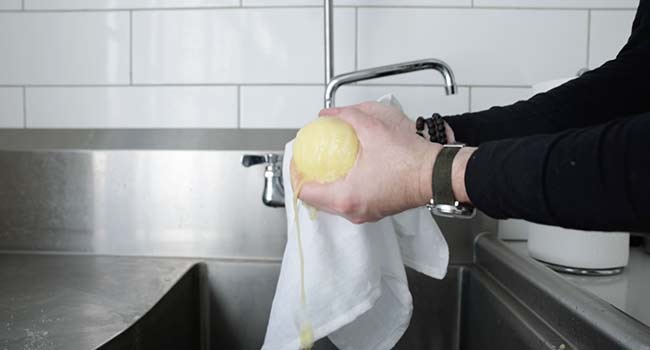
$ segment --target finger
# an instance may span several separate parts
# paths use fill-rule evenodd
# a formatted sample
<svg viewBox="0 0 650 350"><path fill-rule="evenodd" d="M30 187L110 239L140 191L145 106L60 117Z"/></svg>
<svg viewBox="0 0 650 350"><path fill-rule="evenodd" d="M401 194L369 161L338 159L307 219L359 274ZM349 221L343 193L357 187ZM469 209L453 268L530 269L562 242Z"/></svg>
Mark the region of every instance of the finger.
<svg viewBox="0 0 650 350"><path fill-rule="evenodd" d="M358 135L364 128L366 123L369 116L367 115L357 108L358 105L353 105L353 106L330 108L321 110L318 117L333 117L338 118L350 124Z"/></svg>
<svg viewBox="0 0 650 350"><path fill-rule="evenodd" d="M343 112L351 109L356 110L361 110L361 106L367 103L373 103L371 102L364 102L364 103L346 106L336 107L327 108L321 109L320 113L319 111L319 116L337 116L341 114Z"/></svg>
<svg viewBox="0 0 650 350"><path fill-rule="evenodd" d="M294 162L293 157L290 162L290 177L292 189L295 193L296 192L299 181L299 175L295 167L295 166Z"/></svg>
<svg viewBox="0 0 650 350"><path fill-rule="evenodd" d="M322 198L322 193L328 194L330 192L325 188L327 185L314 182L305 182L299 189L300 183L300 175L295 166L295 162L291 158L290 167L291 185L295 195L299 190L298 196L301 200L310 205L320 209L331 199ZM305 197L305 188L307 194Z"/></svg>
<svg viewBox="0 0 650 350"><path fill-rule="evenodd" d="M456 143L454 131L453 130L447 122L445 121L444 123L446 135L447 135L447 142L451 144Z"/></svg>
<svg viewBox="0 0 650 350"><path fill-rule="evenodd" d="M352 126L358 134L362 130L363 130L369 116L358 109L354 107L348 107L341 110L335 117L336 117L346 122Z"/></svg>
<svg viewBox="0 0 650 350"><path fill-rule="evenodd" d="M336 199L337 187L341 185L337 183L322 184L316 182L304 183L300 192L299 197L302 201L318 209L331 213L335 213L334 210Z"/></svg>
<svg viewBox="0 0 650 350"><path fill-rule="evenodd" d="M367 101L356 105L355 106L355 107L364 112L368 114L373 114L377 111L381 109L386 107L385 105L375 101Z"/></svg>
<svg viewBox="0 0 650 350"><path fill-rule="evenodd" d="M334 107L330 108L327 108L323 109L319 112L319 116L336 116L345 108L343 107Z"/></svg>

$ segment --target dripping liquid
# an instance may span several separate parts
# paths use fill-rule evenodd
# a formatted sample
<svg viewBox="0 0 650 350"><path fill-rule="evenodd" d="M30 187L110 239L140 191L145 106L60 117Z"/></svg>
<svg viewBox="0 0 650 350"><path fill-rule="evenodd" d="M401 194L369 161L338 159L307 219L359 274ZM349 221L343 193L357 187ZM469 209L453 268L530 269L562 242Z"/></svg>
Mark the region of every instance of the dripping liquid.
<svg viewBox="0 0 650 350"><path fill-rule="evenodd" d="M298 218L298 197L304 183L304 181L300 181L294 193L293 200L294 222L296 229L296 233L299 257L300 273L300 310L298 318L299 319L300 345L301 349L311 349L314 341L313 334L313 330L310 322L307 316L304 280L304 256L302 246L300 225ZM310 218L315 215L315 210L310 211Z"/></svg>

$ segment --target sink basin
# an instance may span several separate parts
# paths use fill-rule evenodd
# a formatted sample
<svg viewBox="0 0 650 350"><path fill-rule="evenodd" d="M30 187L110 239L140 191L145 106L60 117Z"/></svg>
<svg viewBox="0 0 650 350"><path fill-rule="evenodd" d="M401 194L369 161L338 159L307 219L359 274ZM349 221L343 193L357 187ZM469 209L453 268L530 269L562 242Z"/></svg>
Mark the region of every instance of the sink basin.
<svg viewBox="0 0 650 350"><path fill-rule="evenodd" d="M544 344L563 344L563 339L539 321L535 322L535 316L520 305L484 273L475 268L463 266L451 266L445 279L438 281L409 269L407 271L414 300L414 311L411 324L395 349L484 349L487 343L503 349L545 348ZM230 287L210 289L211 308L207 308L199 290L206 265L197 264L146 314L128 329L104 345L101 349L141 348L146 349L176 348L197 349L207 347L207 337L211 349L260 349L264 338L264 331L270 308L273 290L246 288L247 281L232 279ZM235 264L211 263L229 276L242 267ZM270 267L263 264L248 264L249 274L262 274ZM337 349L328 339L321 339L313 349ZM278 267L274 266L273 270L279 273ZM205 317L209 309L210 319ZM210 336L201 333L206 330Z"/></svg>
<svg viewBox="0 0 650 350"><path fill-rule="evenodd" d="M127 329L117 335L103 345L98 349L207 349L205 326L207 325L206 318L206 311L204 279L205 264L197 263L192 266L154 306Z"/></svg>
<svg viewBox="0 0 650 350"><path fill-rule="evenodd" d="M406 269L414 302L414 311L410 326L395 348L416 350L421 349L596 349L642 348L650 339L650 329L593 296L585 294L542 266L515 254L494 238L486 238L478 241L476 263L450 266L446 278L438 281L412 270ZM279 263L208 260L194 265L185 275L153 308L130 327L102 346L101 349L141 348L146 349L176 348L191 349L259 349L262 344L280 267ZM315 344L314 349L337 349L328 339L322 339Z"/></svg>

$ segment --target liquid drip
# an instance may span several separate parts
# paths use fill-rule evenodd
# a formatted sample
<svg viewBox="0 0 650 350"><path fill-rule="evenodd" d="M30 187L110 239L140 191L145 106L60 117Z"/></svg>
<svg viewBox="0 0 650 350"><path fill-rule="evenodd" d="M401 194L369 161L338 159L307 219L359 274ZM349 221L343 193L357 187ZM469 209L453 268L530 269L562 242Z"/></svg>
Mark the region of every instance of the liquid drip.
<svg viewBox="0 0 650 350"><path fill-rule="evenodd" d="M309 210L309 217L311 221L313 221L317 219L317 216L318 212L316 208L309 206L305 205Z"/></svg>
<svg viewBox="0 0 650 350"><path fill-rule="evenodd" d="M304 183L304 181L300 181L294 193L293 200L294 222L296 229L296 233L299 256L300 272L300 309L299 316L300 338L300 345L301 349L311 349L314 341L313 330L307 315L304 280L304 258L302 246L300 225L298 218L298 197ZM312 208L313 212L315 217L316 209ZM312 216L312 212L310 209L310 219Z"/></svg>
<svg viewBox="0 0 650 350"><path fill-rule="evenodd" d="M299 251L300 269L300 285L301 305L299 315L300 343L302 349L311 348L314 340L312 327L306 311L306 306L304 282L304 260L298 216L298 197L305 182L314 181L321 183L330 183L344 177L355 164L359 150L359 141L352 126L339 118L323 117L314 120L299 130L293 143L292 166L295 166L296 174L300 176L295 187L293 202L294 208L294 223L296 228L297 242ZM316 219L316 209L306 206L309 210L309 216L312 221Z"/></svg>

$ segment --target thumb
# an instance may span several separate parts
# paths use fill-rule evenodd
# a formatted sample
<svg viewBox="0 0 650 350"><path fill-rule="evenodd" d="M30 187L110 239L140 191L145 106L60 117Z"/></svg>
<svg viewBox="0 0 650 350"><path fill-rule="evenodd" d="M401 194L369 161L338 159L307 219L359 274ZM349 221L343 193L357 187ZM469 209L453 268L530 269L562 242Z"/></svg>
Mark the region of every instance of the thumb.
<svg viewBox="0 0 650 350"><path fill-rule="evenodd" d="M302 188L299 197L302 201L311 206L323 211L334 214L338 214L335 209L336 197L336 193L339 193L338 187L340 187L340 181L324 184L313 182L305 183Z"/></svg>
<svg viewBox="0 0 650 350"><path fill-rule="evenodd" d="M337 118L344 121L350 125L354 129L357 134L357 136L360 131L364 130L365 126L368 122L369 116L359 109L353 106L348 107L343 107L330 109L321 111L320 117L332 117Z"/></svg>
<svg viewBox="0 0 650 350"><path fill-rule="evenodd" d="M330 212L331 212L328 207L333 203L334 199L331 193L334 193L331 188L334 184L323 184L316 182L306 182L301 184L300 176L295 167L294 162L292 158L290 165L291 179L291 185L295 195L296 191L299 191L298 198L307 204L316 208Z"/></svg>

